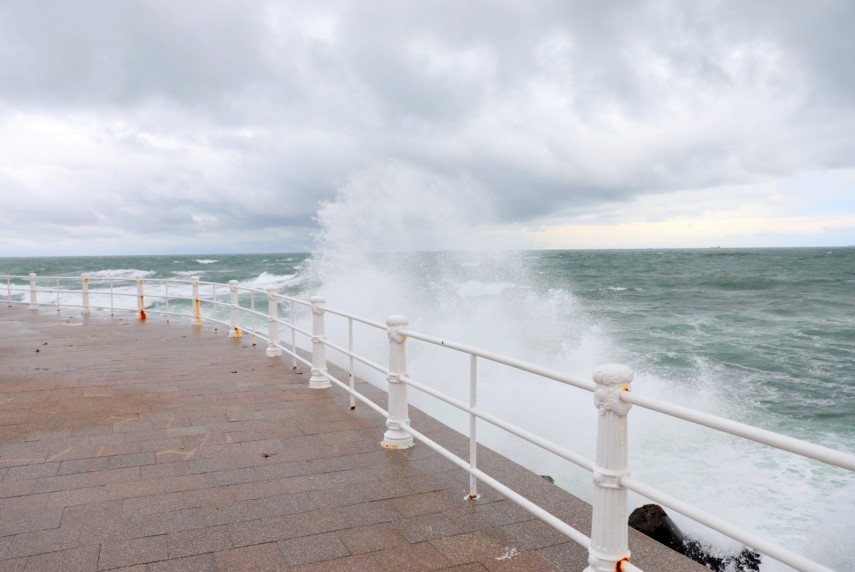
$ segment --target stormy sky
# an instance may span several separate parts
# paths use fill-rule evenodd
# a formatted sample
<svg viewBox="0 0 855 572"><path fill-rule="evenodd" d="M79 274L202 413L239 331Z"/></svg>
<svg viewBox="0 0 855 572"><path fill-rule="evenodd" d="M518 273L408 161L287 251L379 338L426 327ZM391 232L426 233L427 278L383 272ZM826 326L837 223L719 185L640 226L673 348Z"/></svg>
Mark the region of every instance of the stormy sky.
<svg viewBox="0 0 855 572"><path fill-rule="evenodd" d="M0 256L291 251L312 250L322 223L380 228L397 213L415 220L397 220L391 228L421 227L442 234L437 218L417 219L434 204L459 205L453 216L500 248L562 248L855 245L855 2L840 0L594 2L564 1L261 1L3 0L0 4ZM417 248L437 248L427 231ZM371 201L388 202L373 216Z"/></svg>

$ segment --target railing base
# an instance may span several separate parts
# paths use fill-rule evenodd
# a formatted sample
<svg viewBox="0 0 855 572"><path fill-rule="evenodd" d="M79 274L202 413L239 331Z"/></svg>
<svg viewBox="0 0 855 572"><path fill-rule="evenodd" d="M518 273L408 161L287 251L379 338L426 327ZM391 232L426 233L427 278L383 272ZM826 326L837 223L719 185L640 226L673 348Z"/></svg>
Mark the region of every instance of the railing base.
<svg viewBox="0 0 855 572"><path fill-rule="evenodd" d="M331 387L331 383L328 378L313 370L312 374L309 381L309 389L323 389Z"/></svg>

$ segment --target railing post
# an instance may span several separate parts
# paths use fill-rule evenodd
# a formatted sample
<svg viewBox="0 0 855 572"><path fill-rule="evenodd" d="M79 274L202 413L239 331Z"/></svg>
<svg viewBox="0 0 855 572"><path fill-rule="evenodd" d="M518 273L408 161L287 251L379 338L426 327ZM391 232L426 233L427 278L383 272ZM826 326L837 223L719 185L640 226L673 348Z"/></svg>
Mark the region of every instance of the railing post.
<svg viewBox="0 0 855 572"><path fill-rule="evenodd" d="M144 300L144 280L140 278L137 281L137 307L139 314L140 321L146 319Z"/></svg>
<svg viewBox="0 0 855 572"><path fill-rule="evenodd" d="M325 354L325 347L324 308L325 298L318 296L314 296L309 299L311 306L313 318L312 343L313 344L312 361L312 366L309 387L313 389L320 389L327 388L331 386L329 379L324 375L327 370Z"/></svg>
<svg viewBox="0 0 855 572"><path fill-rule="evenodd" d="M238 286L239 282L236 280L229 280L230 300L230 323L231 327L228 338L241 338L241 331L239 327L238 292Z"/></svg>
<svg viewBox="0 0 855 572"><path fill-rule="evenodd" d="M82 307L81 312L83 315L87 315L91 313L90 303L89 296L89 279L86 275L82 279Z"/></svg>
<svg viewBox="0 0 855 572"><path fill-rule="evenodd" d="M38 303L36 285L36 279L37 275L34 273L29 273L30 289L30 302L29 309L34 310L38 309Z"/></svg>
<svg viewBox="0 0 855 572"><path fill-rule="evenodd" d="M599 412L597 433L596 458L593 474L595 489L593 506L592 525L587 572L612 572L619 568L620 560L629 560L627 512L627 492L621 483L621 478L629 475L628 460L627 415L632 405L619 399L621 392L630 390L633 373L627 366L615 364L604 364L594 370L594 380L597 386L594 395L595 404Z"/></svg>
<svg viewBox="0 0 855 572"><path fill-rule="evenodd" d="M382 446L389 449L405 449L413 446L413 436L403 429L403 425L409 424L407 393L407 386L399 380L401 375L406 375L406 357L405 344L406 338L398 331L408 324L408 318L398 315L393 315L386 319L389 341L389 361L388 416Z"/></svg>
<svg viewBox="0 0 855 572"><path fill-rule="evenodd" d="M192 323L194 325L202 325L200 293L200 278L197 276L191 276L194 316Z"/></svg>
<svg viewBox="0 0 855 572"><path fill-rule="evenodd" d="M269 357L277 357L281 356L281 349L275 344L279 341L278 326L278 309L277 288L272 287L267 288L268 298L268 343L265 354Z"/></svg>

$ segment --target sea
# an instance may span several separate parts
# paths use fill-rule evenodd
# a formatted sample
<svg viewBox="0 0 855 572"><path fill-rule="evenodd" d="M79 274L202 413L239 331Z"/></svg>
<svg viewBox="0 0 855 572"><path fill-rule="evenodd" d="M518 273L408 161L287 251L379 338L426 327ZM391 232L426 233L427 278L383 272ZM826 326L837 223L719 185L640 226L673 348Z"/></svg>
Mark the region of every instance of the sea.
<svg viewBox="0 0 855 572"><path fill-rule="evenodd" d="M326 296L327 306L381 321L390 314L406 314L411 329L478 347L589 379L598 363L623 363L634 369L633 391L855 454L855 248L574 250L522 251L365 252L343 247L310 253L221 254L0 259L0 273L124 279L115 292L134 293L136 278L189 280L192 275L217 284L237 279L242 287L273 288L291 297ZM633 477L838 570L855 570L855 475L635 407L629 414L630 464ZM484 362L479 364L478 406L593 459L596 413L590 393ZM594 494L589 474L479 421L479 436L490 446L588 501ZM466 401L469 395L469 357L412 340L408 342L408 371L413 378ZM387 355L385 334L360 325L356 330L356 350L383 364ZM411 389L411 403L463 431L468 427L468 418ZM724 553L737 547L733 542L670 511L680 527ZM328 315L328 336L346 346L346 324ZM356 372L382 387L386 381L366 369ZM790 569L766 557L761 571ZM116 303L131 310L135 301L129 295ZM648 501L631 494L631 509ZM330 359L345 364L347 359L330 351ZM266 310L266 300L251 301Z"/></svg>

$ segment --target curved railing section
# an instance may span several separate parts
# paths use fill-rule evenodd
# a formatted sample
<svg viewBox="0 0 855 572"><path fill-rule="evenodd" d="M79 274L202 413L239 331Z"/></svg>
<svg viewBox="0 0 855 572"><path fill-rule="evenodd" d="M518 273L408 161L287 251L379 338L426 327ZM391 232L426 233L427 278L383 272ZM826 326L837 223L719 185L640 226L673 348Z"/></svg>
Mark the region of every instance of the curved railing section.
<svg viewBox="0 0 855 572"><path fill-rule="evenodd" d="M195 324L211 322L227 327L230 337L252 336L266 342L266 356L273 358L288 355L294 369L300 363L310 368L309 386L318 390L336 384L349 393L351 410L358 401L387 418L382 445L390 449L410 448L416 439L470 474L468 499L478 499L478 482L485 483L589 550L589 571L639 570L629 562L626 491L632 491L682 514L800 571L830 571L826 567L630 477L627 446L627 418L631 407L637 406L854 472L855 456L699 411L634 393L630 388L634 373L624 365L606 364L596 369L592 380L578 379L548 368L408 329L406 316L390 316L382 323L327 306L324 298L318 296L305 300L280 294L274 287L264 291L240 286L236 280L225 284L198 280L176 280L3 275L7 306L78 308L85 315L96 309L112 312L134 312L142 320L147 313L188 318ZM478 362L486 361L523 371L594 394L594 402L599 412L595 459L589 459L479 408L477 396ZM487 422L591 472L595 490L590 538L477 467L477 418ZM407 374L405 345L411 340L469 355L469 401L464 403ZM408 410L407 388L424 393L469 415L469 454L465 460L411 426ZM388 381L388 407L383 408L355 389L354 367L357 362L385 376ZM354 351L354 323L388 336L389 360L384 365ZM328 314L347 323L347 347L328 340L325 329ZM347 380L339 380L327 367L326 349L335 351L347 359ZM306 349L297 344L297 336L310 343ZM312 330L297 325L310 320Z"/></svg>

